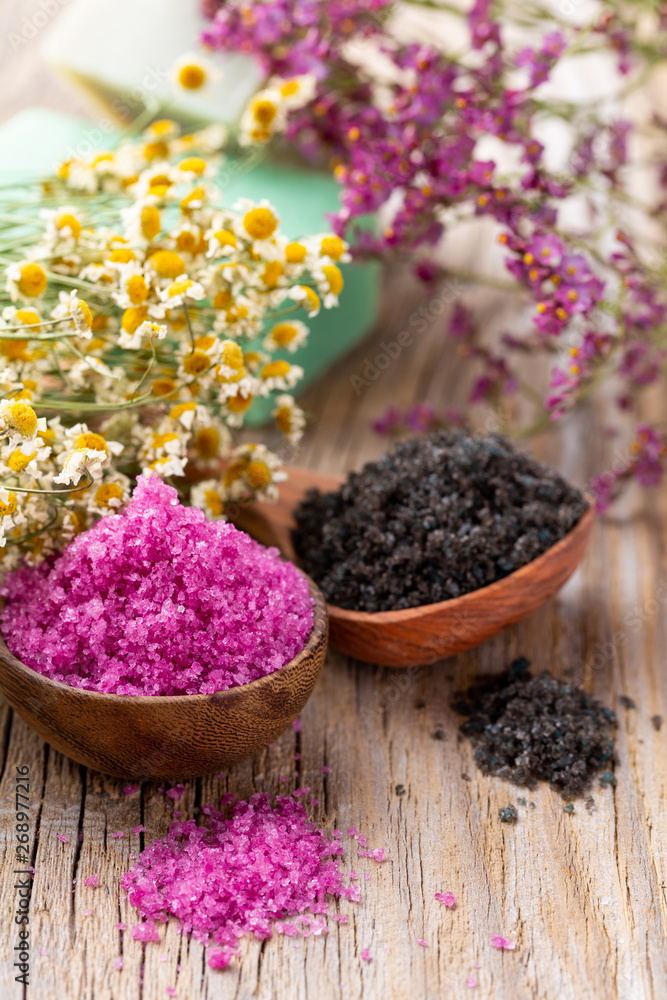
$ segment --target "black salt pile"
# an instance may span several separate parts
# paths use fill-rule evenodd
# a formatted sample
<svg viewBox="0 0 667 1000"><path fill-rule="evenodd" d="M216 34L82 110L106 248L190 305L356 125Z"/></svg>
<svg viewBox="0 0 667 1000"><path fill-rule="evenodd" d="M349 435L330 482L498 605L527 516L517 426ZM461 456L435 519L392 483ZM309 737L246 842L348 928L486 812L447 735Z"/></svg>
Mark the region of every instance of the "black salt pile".
<svg viewBox="0 0 667 1000"><path fill-rule="evenodd" d="M558 680L545 671L534 677L528 671L529 661L520 657L508 670L492 678L483 678L457 697L454 706L458 713L469 717L459 728L474 743L476 763L481 770L519 785L533 787L539 781L546 781L565 798L577 797L590 786L597 771L604 771L607 777L615 760L613 732L616 721L616 714L578 687Z"/></svg>
<svg viewBox="0 0 667 1000"><path fill-rule="evenodd" d="M328 601L343 608L373 612L404 609L454 598L494 582L533 560L571 530L588 507L582 493L551 469L522 454L500 435L476 436L460 430L432 432L431 436L404 441L377 462L366 464L359 473L351 473L338 491L323 494L312 489L296 512L295 548L303 569L318 583Z"/></svg>

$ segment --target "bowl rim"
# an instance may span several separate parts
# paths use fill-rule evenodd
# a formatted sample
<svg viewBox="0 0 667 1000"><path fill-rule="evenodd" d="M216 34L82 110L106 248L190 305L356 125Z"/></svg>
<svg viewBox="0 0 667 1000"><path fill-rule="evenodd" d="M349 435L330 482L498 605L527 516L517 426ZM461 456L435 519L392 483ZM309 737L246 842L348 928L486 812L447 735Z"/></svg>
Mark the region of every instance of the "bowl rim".
<svg viewBox="0 0 667 1000"><path fill-rule="evenodd" d="M114 705L169 705L205 703L218 701L269 686L280 675L297 667L304 657L315 652L322 643L326 647L328 635L328 607L321 591L312 579L299 567L295 565L295 569L306 579L310 595L313 599L313 627L302 650L283 666L272 672L245 684L206 694L180 695L121 695L71 686L48 677L31 668L18 659L9 649L0 631L0 691L2 674L8 668L27 678L33 683L42 684L69 697L92 698L101 704Z"/></svg>
<svg viewBox="0 0 667 1000"><path fill-rule="evenodd" d="M487 585L468 592L457 597L438 602L419 605L409 608L375 612L359 611L343 608L327 601L327 610L332 621L336 622L363 623L379 625L394 625L401 624L446 610L453 610L487 597L506 587L512 582L529 575L536 566L546 561L548 557L567 548L575 536L587 536L591 529L596 515L594 498L586 491L582 494L588 505L578 521L565 535L539 555L511 573Z"/></svg>

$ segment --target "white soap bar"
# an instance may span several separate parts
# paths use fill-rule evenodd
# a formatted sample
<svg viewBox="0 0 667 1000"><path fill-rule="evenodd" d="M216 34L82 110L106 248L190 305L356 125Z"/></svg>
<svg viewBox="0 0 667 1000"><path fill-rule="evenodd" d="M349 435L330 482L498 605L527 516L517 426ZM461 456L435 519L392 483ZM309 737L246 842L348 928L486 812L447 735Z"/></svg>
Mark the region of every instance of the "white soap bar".
<svg viewBox="0 0 667 1000"><path fill-rule="evenodd" d="M254 60L240 54L213 53L202 56L215 69L217 77L202 91L187 93L174 84L174 66L185 53L199 53L198 38L206 23L199 13L197 0L70 0L50 29L43 44L43 55L49 65L80 88L119 123L126 124L135 119L144 109L159 105L158 117L169 116L186 123L222 121L231 125L237 121L251 95L262 85L263 77Z"/></svg>

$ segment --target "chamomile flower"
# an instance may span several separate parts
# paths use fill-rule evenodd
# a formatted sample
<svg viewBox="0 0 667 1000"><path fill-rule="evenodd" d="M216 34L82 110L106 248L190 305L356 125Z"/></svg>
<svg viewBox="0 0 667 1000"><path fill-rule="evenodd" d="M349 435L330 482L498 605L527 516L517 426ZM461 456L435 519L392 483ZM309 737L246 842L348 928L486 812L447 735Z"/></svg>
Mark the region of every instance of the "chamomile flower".
<svg viewBox="0 0 667 1000"><path fill-rule="evenodd" d="M208 520L218 520L224 517L225 503L227 499L227 492L221 482L215 479L207 479L193 486L191 493L190 501L193 506L203 510Z"/></svg>
<svg viewBox="0 0 667 1000"><path fill-rule="evenodd" d="M271 391L278 390L285 391L293 388L303 376L303 369L284 360L274 360L263 366L259 372L260 384L260 391L262 395L268 395Z"/></svg>
<svg viewBox="0 0 667 1000"><path fill-rule="evenodd" d="M305 310L309 318L316 316L320 312L321 302L319 296L310 286L304 285L298 285L291 288L285 296L299 303Z"/></svg>
<svg viewBox="0 0 667 1000"><path fill-rule="evenodd" d="M40 432L45 431L47 427L45 418L38 418L33 408L26 399L3 399L0 403L0 432L8 436L10 443L21 441L32 441Z"/></svg>
<svg viewBox="0 0 667 1000"><path fill-rule="evenodd" d="M213 66L210 61L196 54L188 53L179 58L173 68L172 73L175 86L179 89L188 93L205 91L214 81L221 79L221 74L218 68Z"/></svg>
<svg viewBox="0 0 667 1000"><path fill-rule="evenodd" d="M144 320L138 324L134 330L130 333L123 329L120 334L118 342L120 347L131 350L138 350L145 346L145 341L149 342L156 342L165 338L167 334L167 327L161 324L147 320Z"/></svg>
<svg viewBox="0 0 667 1000"><path fill-rule="evenodd" d="M68 206L56 210L44 209L40 210L40 217L45 220L46 226L44 237L46 244L52 247L73 247L78 241L83 229L83 223L77 212L76 208Z"/></svg>
<svg viewBox="0 0 667 1000"><path fill-rule="evenodd" d="M178 278L165 288L158 293L161 300L164 303L170 308L175 308L181 305L188 300L195 301L199 301L206 297L206 293L204 287L199 283L184 275Z"/></svg>
<svg viewBox="0 0 667 1000"><path fill-rule="evenodd" d="M235 500L250 498L273 502L278 498L277 483L286 479L286 474L280 471L280 459L262 444L250 443L235 448L231 454L223 479L223 485L228 490L230 499Z"/></svg>
<svg viewBox="0 0 667 1000"><path fill-rule="evenodd" d="M14 491L0 487L0 547L4 548L7 539L7 535L14 532L16 528L25 523L26 519L19 503L19 499Z"/></svg>
<svg viewBox="0 0 667 1000"><path fill-rule="evenodd" d="M103 517L119 512L130 500L130 480L119 472L113 472L106 475L101 483L94 484L86 494L88 510Z"/></svg>
<svg viewBox="0 0 667 1000"><path fill-rule="evenodd" d="M308 327L302 322L298 320L284 320L274 325L263 342L263 346L269 351L285 349L292 353L305 344L308 334Z"/></svg>
<svg viewBox="0 0 667 1000"><path fill-rule="evenodd" d="M287 78L275 78L270 81L270 87L279 93L282 104L291 111L303 107L311 101L315 95L317 83L316 77L311 72Z"/></svg>
<svg viewBox="0 0 667 1000"><path fill-rule="evenodd" d="M62 462L62 470L59 475L53 477L54 484L72 485L76 486L82 477L87 473L94 479L96 474L100 472L104 463L108 460L108 452L86 447L82 447L58 457Z"/></svg>
<svg viewBox="0 0 667 1000"><path fill-rule="evenodd" d="M317 289L321 297L325 308L330 308L338 304L338 298L344 286L344 281L342 273L337 265L331 263L323 264L312 272L315 280Z"/></svg>
<svg viewBox="0 0 667 1000"><path fill-rule="evenodd" d="M40 298L47 289L48 279L45 269L41 264L33 261L23 261L10 265L6 270L6 288L10 295L12 301Z"/></svg>
<svg viewBox="0 0 667 1000"><path fill-rule="evenodd" d="M121 210L121 215L129 241L134 246L152 242L162 230L162 218L159 206L160 199L156 193L149 193L129 207Z"/></svg>
<svg viewBox="0 0 667 1000"><path fill-rule="evenodd" d="M242 146L259 145L264 144L270 140L276 132L282 132L286 124L286 113L287 107L284 99L277 88L270 87L259 91L253 96L244 111L239 124L239 142Z"/></svg>
<svg viewBox="0 0 667 1000"><path fill-rule="evenodd" d="M293 397L286 394L277 396L275 401L276 405L272 415L279 430L291 444L297 444L301 439L306 422L305 415L302 409L296 405Z"/></svg>

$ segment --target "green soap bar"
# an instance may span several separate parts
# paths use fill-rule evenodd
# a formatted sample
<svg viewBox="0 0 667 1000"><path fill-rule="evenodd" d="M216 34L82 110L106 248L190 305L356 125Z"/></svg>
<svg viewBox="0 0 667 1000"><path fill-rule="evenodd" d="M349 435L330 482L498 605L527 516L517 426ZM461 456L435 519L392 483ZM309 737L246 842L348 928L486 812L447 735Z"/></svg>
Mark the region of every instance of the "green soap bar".
<svg viewBox="0 0 667 1000"><path fill-rule="evenodd" d="M222 166L218 180L224 203L230 206L241 196L257 201L266 198L275 207L281 219L283 231L292 238L329 230L326 216L338 207L338 185L325 174L303 168L288 167L265 160L255 163L241 159L229 161ZM103 123L87 122L49 110L29 109L18 114L0 127L0 173L25 177L26 173L37 174L52 170L57 163L71 155L87 155L92 149L113 146L119 134ZM304 368L305 376L297 388L302 391L330 366L362 340L377 319L378 311L379 269L377 264L355 264L342 265L345 283L339 306L331 310L322 310L318 316L307 321L311 331L307 344L292 355L283 355ZM267 421L273 404L270 400L256 400L247 416L245 423L255 425Z"/></svg>

